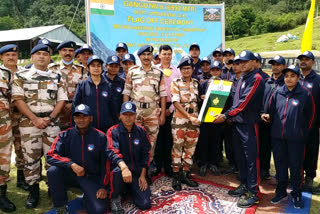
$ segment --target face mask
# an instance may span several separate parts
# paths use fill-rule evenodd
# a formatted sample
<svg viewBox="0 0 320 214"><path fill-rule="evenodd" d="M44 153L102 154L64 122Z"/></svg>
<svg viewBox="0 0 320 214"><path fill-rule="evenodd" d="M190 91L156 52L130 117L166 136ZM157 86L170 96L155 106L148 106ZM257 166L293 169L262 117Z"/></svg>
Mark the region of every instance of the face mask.
<svg viewBox="0 0 320 214"><path fill-rule="evenodd" d="M66 62L66 61L62 59L63 64L68 65L72 64L74 61L74 60L73 58L70 62Z"/></svg>

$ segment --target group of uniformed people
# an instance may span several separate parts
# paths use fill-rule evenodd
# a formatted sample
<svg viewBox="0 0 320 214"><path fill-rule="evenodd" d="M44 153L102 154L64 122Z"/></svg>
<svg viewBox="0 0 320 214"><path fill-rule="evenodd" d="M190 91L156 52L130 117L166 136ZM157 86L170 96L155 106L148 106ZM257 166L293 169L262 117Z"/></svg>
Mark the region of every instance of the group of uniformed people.
<svg viewBox="0 0 320 214"><path fill-rule="evenodd" d="M188 55L182 58L176 69L171 63L173 51L169 45L161 45L157 54L151 45L142 46L137 52L141 65L136 65L135 55L128 53L128 46L121 41L116 47L116 55L108 57L105 61L95 55L93 49L87 44L76 50L76 42L64 40L57 48L62 62L53 63L50 57L53 51L50 41L43 38L30 52L32 63L24 68L17 66L18 46L10 44L0 48L0 56L3 63L0 68L0 154L0 209L5 212L15 211L16 207L7 196L7 182L9 178L11 150L14 144L16 156L17 186L30 192L26 201L25 208L35 208L39 202L39 185L42 169L41 157L45 154L49 194L58 213L67 213L67 187L74 186L82 188L84 205L89 213L105 213L107 206L108 197L112 213L125 213L120 202L125 192L131 192L134 204L141 209L149 209L151 205L150 198L151 177L158 175L162 170L172 178L172 188L178 191L182 189L182 183L195 188L199 184L192 179L191 170L194 159L199 167L199 176L205 176L208 170L214 175L238 173L239 186L227 193L232 196L241 197L237 204L240 207L249 207L259 203L259 185L262 179L270 179L270 168L271 150L274 156L277 182L276 194L270 203L277 204L287 198L288 172L289 167L292 189L292 196L295 208L303 208L301 189L320 194L320 188L312 188L316 173L319 144L319 110L320 76L312 69L315 59L312 52L307 51L298 56L300 66L292 65L287 67L285 59L278 55L268 62L272 65L272 76L261 71L262 59L260 55L246 50L237 55L231 47L224 51L220 48L214 49L211 60L208 56L200 59L200 46L195 43L190 46ZM232 81L231 91L222 113L217 115L214 123L201 123L198 119L198 114L209 86L214 79ZM223 147L230 167L222 172ZM76 64L75 59L81 64Z"/></svg>

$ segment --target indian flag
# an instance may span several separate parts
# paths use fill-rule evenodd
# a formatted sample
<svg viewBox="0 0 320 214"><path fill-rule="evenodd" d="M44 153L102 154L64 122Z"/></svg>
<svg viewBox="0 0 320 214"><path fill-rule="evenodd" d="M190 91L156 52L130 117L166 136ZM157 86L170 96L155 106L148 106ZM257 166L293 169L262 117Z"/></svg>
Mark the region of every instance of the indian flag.
<svg viewBox="0 0 320 214"><path fill-rule="evenodd" d="M90 0L90 8L91 14L104 15L114 15L114 0Z"/></svg>
<svg viewBox="0 0 320 214"><path fill-rule="evenodd" d="M230 93L232 82L224 80L208 80L210 81L207 92L206 93L204 101L199 114L198 119L202 122L208 123L214 121L217 115L221 113L225 105L227 99Z"/></svg>

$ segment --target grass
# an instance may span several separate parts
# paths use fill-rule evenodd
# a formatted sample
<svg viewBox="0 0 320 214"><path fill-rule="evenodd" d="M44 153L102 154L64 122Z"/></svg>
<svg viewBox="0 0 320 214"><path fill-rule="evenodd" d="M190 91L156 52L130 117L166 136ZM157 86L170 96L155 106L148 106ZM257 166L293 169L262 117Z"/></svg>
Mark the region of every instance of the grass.
<svg viewBox="0 0 320 214"><path fill-rule="evenodd" d="M306 25L302 25L298 27L291 30L286 31L282 32L269 33L253 36L246 37L230 41L226 41L226 48L230 47L234 49L239 54L242 50L250 50L256 52L274 51L287 50L298 50L301 46L301 42L305 26ZM313 40L313 50L320 50L320 18L314 19ZM298 37L298 40L289 40L288 42L278 43L276 42L278 38L282 35L286 35L289 33Z"/></svg>

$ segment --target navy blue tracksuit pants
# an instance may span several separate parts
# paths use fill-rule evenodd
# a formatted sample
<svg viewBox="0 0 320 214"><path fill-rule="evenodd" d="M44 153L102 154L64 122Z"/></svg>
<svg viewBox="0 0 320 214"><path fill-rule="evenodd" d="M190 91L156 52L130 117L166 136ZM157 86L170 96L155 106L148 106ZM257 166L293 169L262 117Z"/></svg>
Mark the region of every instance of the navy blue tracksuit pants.
<svg viewBox="0 0 320 214"><path fill-rule="evenodd" d="M81 177L77 177L75 173L73 172L71 168L65 168L52 166L48 169L47 173L49 185L49 189L53 189L55 190L50 192L55 207L61 207L66 205L68 201L67 194L67 187L72 186L79 185L84 194L84 204L88 213L91 214L105 214L107 207L107 199L97 199L96 195L97 191L102 187L98 182L90 180L85 176Z"/></svg>
<svg viewBox="0 0 320 214"><path fill-rule="evenodd" d="M259 162L259 151L258 132L258 128L257 124L251 124L233 123L232 138L232 142L235 154L235 158L238 164L239 171L240 175L240 180L242 184L246 184L248 191L253 192L251 193L257 194L259 190L260 177Z"/></svg>
<svg viewBox="0 0 320 214"><path fill-rule="evenodd" d="M307 176L313 179L314 178L316 177L316 173L318 161L319 143L319 130L318 126L316 126L311 129L307 138L306 139L306 147L305 158L303 167L305 172L306 172L306 176Z"/></svg>
<svg viewBox="0 0 320 214"><path fill-rule="evenodd" d="M290 170L290 177L293 190L291 193L293 197L299 196L301 193L301 189L303 173L303 169L302 169L304 157L305 149L305 145L303 142L296 140L283 140L275 138L272 138L272 146L275 165L278 182L276 190L276 193L282 196L286 194L286 190L288 183L288 167Z"/></svg>
<svg viewBox="0 0 320 214"><path fill-rule="evenodd" d="M150 189L149 184L147 190L143 191L140 190L139 185L139 176L136 175L132 173L132 183L130 184L126 184L128 185L132 195L134 204L140 209L143 210L150 209L151 205L151 199L150 201L151 193ZM112 170L110 177L110 194L111 198L115 198L119 196L122 192L123 188L126 183L123 182L123 180L120 168L118 167L117 167Z"/></svg>

